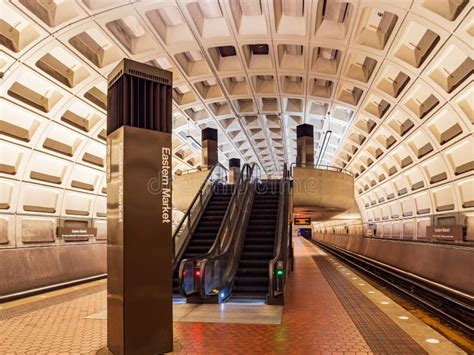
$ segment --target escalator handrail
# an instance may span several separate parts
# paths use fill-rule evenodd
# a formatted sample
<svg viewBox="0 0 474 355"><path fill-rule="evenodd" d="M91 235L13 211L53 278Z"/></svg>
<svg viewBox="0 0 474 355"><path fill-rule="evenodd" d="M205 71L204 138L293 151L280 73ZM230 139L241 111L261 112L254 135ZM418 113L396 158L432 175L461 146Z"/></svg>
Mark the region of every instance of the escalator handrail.
<svg viewBox="0 0 474 355"><path fill-rule="evenodd" d="M247 173L248 174L244 174L244 170L243 168L238 182L235 188L237 192L233 195L229 204L229 208L227 209L220 227L216 239L220 242L215 244L216 248L210 250L210 256L214 255L218 255L219 253L223 253L225 249L222 244L223 243L230 238L225 235L226 230L226 226L231 223L232 212L235 208L239 209L241 207L237 201L241 195L240 196L240 192L243 191L243 195L245 194L245 190L248 186L247 182L251 181L254 173L257 179L260 175L260 167L255 163L250 164L245 164L244 166Z"/></svg>
<svg viewBox="0 0 474 355"><path fill-rule="evenodd" d="M222 285L230 290L232 284L234 280L240 258L240 254L246 233L246 222L247 218L250 214L251 209L251 205L253 198L250 198L250 193L254 192L256 182L260 179L256 178L257 179L250 179L247 183L239 201L236 201L233 209L237 211L238 215L231 221L232 225L226 229L231 232L227 239L229 241L224 249L218 254L210 257L210 258L203 260L202 268L203 270L202 287L200 287L201 296L205 297L205 275L206 275L205 268L208 263L220 259L226 260L227 265L223 274ZM230 260L232 256L234 256L234 261Z"/></svg>
<svg viewBox="0 0 474 355"><path fill-rule="evenodd" d="M288 234L289 193L288 188L289 183L288 180L288 175L287 166L285 162L283 169L283 175L281 179L280 190L280 194L278 207L277 228L277 232L275 244L275 250L273 259L269 261L269 296L273 298L275 289L275 278L280 276L275 275L276 266L279 261L283 262L284 273L283 273L282 278L283 286L289 270L288 265L288 245L289 241Z"/></svg>
<svg viewBox="0 0 474 355"><path fill-rule="evenodd" d="M251 164L244 164L241 170L238 181L234 188L234 191L228 206L215 240L211 248L207 253L197 256L181 260L179 268L179 277L180 293L186 296L186 292L182 289L183 281L182 279L183 275L182 270L186 270L186 264L190 263L194 264L198 263L202 260L211 258L217 254L218 254L221 249L223 228L230 218L231 212L241 191L245 191L247 180L251 178L256 170L260 171L260 167L257 164L253 163Z"/></svg>
<svg viewBox="0 0 474 355"><path fill-rule="evenodd" d="M203 192L210 182L214 172L217 168L222 169L227 173L227 169L222 164L218 163L212 167L209 171L195 196L191 202L186 212L183 216L180 222L176 228L174 232L172 237L173 257L173 265L175 265L177 256L180 252L180 250L175 250L175 242L185 222L189 218L194 207L198 200L202 202ZM186 243L181 244L186 246ZM192 230L191 228L189 232ZM188 236L185 237L188 238Z"/></svg>

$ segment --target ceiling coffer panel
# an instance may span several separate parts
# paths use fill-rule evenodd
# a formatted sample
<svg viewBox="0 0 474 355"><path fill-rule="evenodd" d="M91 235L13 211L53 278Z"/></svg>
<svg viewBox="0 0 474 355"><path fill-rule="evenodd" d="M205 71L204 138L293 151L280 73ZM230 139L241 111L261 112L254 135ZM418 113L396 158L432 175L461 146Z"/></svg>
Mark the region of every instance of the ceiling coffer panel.
<svg viewBox="0 0 474 355"><path fill-rule="evenodd" d="M329 130L330 136L321 161L349 169L358 174L355 181L362 198L383 205L391 199L379 195L379 185L399 185L391 202L403 196L402 206L418 206L410 211L414 215L426 211L427 197L432 202L430 212L472 209L472 199L467 192L473 168L472 153L472 125L474 121L471 80L473 69L472 43L474 35L469 1L429 0L398 5L375 1L244 0L92 1L51 1L22 0L3 3L0 25L0 70L2 77L0 132L8 157L2 161L0 174L27 186L44 197L45 203L27 200L15 207L21 212L58 214L93 213L88 196L104 195L105 125L107 103L106 76L123 56L173 72L173 149L176 160L172 170L181 172L200 165L199 129L212 126L219 130L221 158L238 157L244 162L257 161L265 172L280 172L283 162L293 163L296 158L296 126L305 123L313 124L316 150ZM62 190L74 190L82 202L61 211ZM443 184L451 184L455 199L450 199ZM377 199L367 197L376 190ZM77 195L67 194L67 202ZM40 162L52 167L45 170Z"/></svg>

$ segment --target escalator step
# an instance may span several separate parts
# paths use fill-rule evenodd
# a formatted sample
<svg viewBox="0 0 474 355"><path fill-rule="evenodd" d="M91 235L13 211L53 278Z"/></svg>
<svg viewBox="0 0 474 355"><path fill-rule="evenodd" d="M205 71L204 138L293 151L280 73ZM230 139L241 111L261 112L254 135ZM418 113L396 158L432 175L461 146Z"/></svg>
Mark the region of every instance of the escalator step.
<svg viewBox="0 0 474 355"><path fill-rule="evenodd" d="M274 224L277 218L277 215L269 214L256 214L249 219L249 224L250 222L257 223L263 223L268 222Z"/></svg>
<svg viewBox="0 0 474 355"><path fill-rule="evenodd" d="M201 220L199 223L200 226L207 226L205 227L211 226L213 227L219 224L220 224L220 220L217 221L213 220ZM219 226L220 228L220 225Z"/></svg>
<svg viewBox="0 0 474 355"><path fill-rule="evenodd" d="M272 237L270 238L247 238L245 242L245 245L250 244L248 245L261 244L265 244L270 245L268 244L274 245L274 238Z"/></svg>
<svg viewBox="0 0 474 355"><path fill-rule="evenodd" d="M199 237L199 239L202 239L204 237L210 239L210 238L214 238L215 236L214 234L206 231L199 231L201 232L196 231L193 235L193 240L195 237Z"/></svg>
<svg viewBox="0 0 474 355"><path fill-rule="evenodd" d="M261 292L266 293L268 290L268 286L266 285L262 286L254 285L242 285L238 284L234 286L234 292Z"/></svg>
<svg viewBox="0 0 474 355"><path fill-rule="evenodd" d="M265 230L255 231L251 231L251 229L248 233L247 237L257 236L255 237L263 236L267 236L271 235L273 236L275 235L275 231L270 230L270 231Z"/></svg>
<svg viewBox="0 0 474 355"><path fill-rule="evenodd" d="M249 220L249 224L252 223L261 223L267 221L271 221L272 224L276 224L275 223L277 219L277 216L271 215L265 215L261 214L263 215L255 216L251 217Z"/></svg>
<svg viewBox="0 0 474 355"><path fill-rule="evenodd" d="M200 233L207 234L214 236L217 234L219 227L214 227L216 226L211 227L208 227L198 226L195 232L195 233L202 234Z"/></svg>
<svg viewBox="0 0 474 355"><path fill-rule="evenodd" d="M253 235L259 235L266 236L273 235L275 234L276 226L268 226L268 228L263 228L257 229L259 228L253 228L259 224L254 224L250 225L249 223L248 228L248 233L246 234Z"/></svg>
<svg viewBox="0 0 474 355"><path fill-rule="evenodd" d="M241 260L240 263L239 268L242 267L261 267L266 265L268 268L268 261L264 260L252 259L248 259L246 260Z"/></svg>
<svg viewBox="0 0 474 355"><path fill-rule="evenodd" d="M255 267L250 267L244 268L246 267L240 267L237 273L237 276L249 274L258 275L263 275L268 276L268 267L259 267L261 268Z"/></svg>
<svg viewBox="0 0 474 355"><path fill-rule="evenodd" d="M235 279L236 284L241 285L255 285L260 287L261 286L268 286L268 277L260 276L254 276L247 275L245 276L237 276Z"/></svg>
<svg viewBox="0 0 474 355"><path fill-rule="evenodd" d="M219 223L222 221L222 217L224 216L217 215L213 215L207 214L209 215L203 215L201 219L200 223L205 222Z"/></svg>
<svg viewBox="0 0 474 355"><path fill-rule="evenodd" d="M183 255L183 259L193 258L197 256L202 255L202 253L191 253L185 252L184 257Z"/></svg>
<svg viewBox="0 0 474 355"><path fill-rule="evenodd" d="M265 299L266 297L266 291L264 292L237 292L233 291L230 300L235 299L246 299L250 300L259 299Z"/></svg>
<svg viewBox="0 0 474 355"><path fill-rule="evenodd" d="M255 260L253 259L269 260L273 258L273 252L262 252L255 251L251 252L243 252L241 257L244 259L248 260L250 259Z"/></svg>
<svg viewBox="0 0 474 355"><path fill-rule="evenodd" d="M249 245L245 244L243 250L243 252L254 252L252 251L266 252L273 253L274 245L272 244L263 245L261 244L255 244Z"/></svg>

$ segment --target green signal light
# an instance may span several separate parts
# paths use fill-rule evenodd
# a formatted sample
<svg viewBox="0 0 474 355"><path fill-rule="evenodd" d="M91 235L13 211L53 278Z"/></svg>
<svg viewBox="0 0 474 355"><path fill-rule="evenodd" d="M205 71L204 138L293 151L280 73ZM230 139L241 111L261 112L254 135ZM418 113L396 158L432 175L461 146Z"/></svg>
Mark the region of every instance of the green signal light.
<svg viewBox="0 0 474 355"><path fill-rule="evenodd" d="M277 270L276 274L278 275L276 276L283 276L284 273L282 269L278 269L280 270Z"/></svg>

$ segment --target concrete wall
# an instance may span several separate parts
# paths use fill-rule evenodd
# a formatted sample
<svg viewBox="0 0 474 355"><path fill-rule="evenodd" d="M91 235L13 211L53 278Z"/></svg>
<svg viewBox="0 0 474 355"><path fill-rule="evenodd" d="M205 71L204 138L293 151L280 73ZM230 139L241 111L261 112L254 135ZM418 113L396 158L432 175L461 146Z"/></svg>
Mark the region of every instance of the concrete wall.
<svg viewBox="0 0 474 355"><path fill-rule="evenodd" d="M175 176L173 182L173 207L183 212L186 212L199 189L210 171L198 171L196 172L188 173L183 175Z"/></svg>
<svg viewBox="0 0 474 355"><path fill-rule="evenodd" d="M322 209L335 209L344 211L353 207L355 203L354 192L354 182L353 177L347 174L329 170L316 169L310 168L300 168L297 167L293 169L294 180L293 181L293 207L316 207Z"/></svg>
<svg viewBox="0 0 474 355"><path fill-rule="evenodd" d="M319 234L313 233L313 239L322 241L328 243L387 264L458 290L474 294L474 249L462 248L455 246L447 245L385 240L344 235L330 234Z"/></svg>
<svg viewBox="0 0 474 355"><path fill-rule="evenodd" d="M56 284L102 274L106 273L106 243L94 244L58 245L43 247L19 248L4 249L0 251L0 297L18 292Z"/></svg>
<svg viewBox="0 0 474 355"><path fill-rule="evenodd" d="M59 216L59 211L39 213L35 212L18 214L14 213L8 213L0 214L0 296L36 288L93 276L106 273L106 251L107 229L105 213L98 212L102 208L97 205L91 205L89 215L85 211L80 217L66 216ZM58 234L58 227L81 228L96 228L98 233L87 240L66 240ZM39 197L37 205L43 201ZM19 203L23 203L20 198Z"/></svg>

